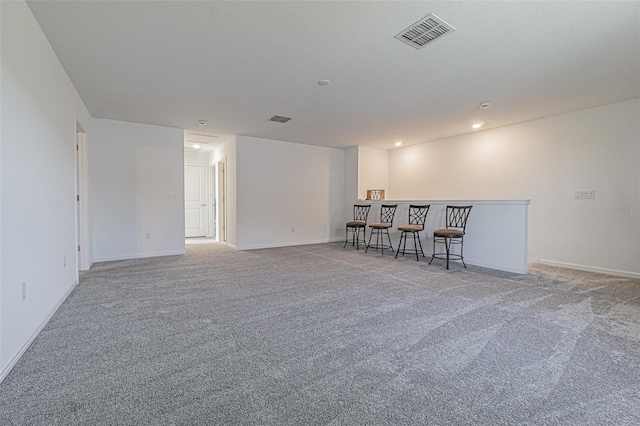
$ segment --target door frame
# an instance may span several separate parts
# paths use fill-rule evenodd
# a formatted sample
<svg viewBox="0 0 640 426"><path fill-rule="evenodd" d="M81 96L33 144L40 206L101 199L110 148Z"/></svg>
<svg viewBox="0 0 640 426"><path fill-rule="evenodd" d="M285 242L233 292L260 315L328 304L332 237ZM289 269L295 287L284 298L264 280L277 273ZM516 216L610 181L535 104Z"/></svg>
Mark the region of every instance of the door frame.
<svg viewBox="0 0 640 426"><path fill-rule="evenodd" d="M227 175L227 160L226 156L216 163L217 179L216 201L217 215L216 227L217 241L227 243Z"/></svg>
<svg viewBox="0 0 640 426"><path fill-rule="evenodd" d="M217 240L218 231L217 224L217 189L217 163L209 164L208 173L209 189L208 196L209 198L208 203L210 207L208 214L208 222L209 226L207 236L209 238L213 238Z"/></svg>
<svg viewBox="0 0 640 426"><path fill-rule="evenodd" d="M209 175L209 167L207 167L207 164L201 163L189 162L185 162L184 165L186 171L186 166L197 166L205 168L205 175L204 179L205 189L205 201L206 205L205 210L205 219L206 217L205 224L205 237L209 235L210 229L209 217L210 209L209 194L210 190ZM185 234L185 238L188 238Z"/></svg>
<svg viewBox="0 0 640 426"><path fill-rule="evenodd" d="M89 168L87 138L87 133L76 120L76 204L76 241L77 245L76 270L81 271L89 270L93 263L93 254L91 240L91 231L89 203Z"/></svg>

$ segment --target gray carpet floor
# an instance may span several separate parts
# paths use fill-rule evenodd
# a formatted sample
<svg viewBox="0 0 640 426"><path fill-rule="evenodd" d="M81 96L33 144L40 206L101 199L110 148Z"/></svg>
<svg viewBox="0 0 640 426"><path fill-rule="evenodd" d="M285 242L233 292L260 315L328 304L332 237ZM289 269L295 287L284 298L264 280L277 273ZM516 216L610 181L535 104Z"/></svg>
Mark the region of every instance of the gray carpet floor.
<svg viewBox="0 0 640 426"><path fill-rule="evenodd" d="M104 263L81 275L81 282L0 386L0 425L205 425L218 424L247 425L640 425L640 281L536 266L525 276L454 264L447 272L441 262L416 262L414 258L345 249L339 243L238 252L216 244L189 244L186 255Z"/></svg>

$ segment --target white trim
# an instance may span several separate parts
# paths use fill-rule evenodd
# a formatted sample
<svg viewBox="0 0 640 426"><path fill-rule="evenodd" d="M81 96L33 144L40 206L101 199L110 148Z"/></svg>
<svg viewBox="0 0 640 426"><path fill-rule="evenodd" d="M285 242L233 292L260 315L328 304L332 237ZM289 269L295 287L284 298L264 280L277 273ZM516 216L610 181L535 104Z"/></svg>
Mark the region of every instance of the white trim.
<svg viewBox="0 0 640 426"><path fill-rule="evenodd" d="M205 201L206 205L205 212L206 221L205 226L205 236L186 236L186 229L185 232L185 238L189 238L208 237L210 236L210 218L209 220L211 204L209 198L209 189L210 185L209 172L209 168L208 164L202 163L186 162L185 160L184 167L186 172L186 166L190 166L205 167L205 193L206 191ZM186 207L186 200L185 205Z"/></svg>
<svg viewBox="0 0 640 426"><path fill-rule="evenodd" d="M146 258L155 257L172 256L177 255L182 255L186 254L186 249L181 250L168 252L161 252L138 254L134 254L118 256L103 257L94 259L94 262L101 262L122 260L126 260Z"/></svg>
<svg viewBox="0 0 640 426"><path fill-rule="evenodd" d="M528 274L528 268L516 268L494 264L480 262L476 262L472 260L468 260L465 256L465 262L466 264L480 267L509 272L520 274ZM456 260L451 260L454 261Z"/></svg>
<svg viewBox="0 0 640 426"><path fill-rule="evenodd" d="M209 238L214 238L217 240L216 230L217 232L217 199L216 195L217 187L217 163L215 164L209 164L207 170L207 180L208 190L207 194L208 212L207 216L208 230L206 237ZM213 218L215 212L216 219ZM215 182L213 181L215 176Z"/></svg>
<svg viewBox="0 0 640 426"><path fill-rule="evenodd" d="M60 307L65 301L78 284L76 280L57 303L51 309L40 324L36 326L27 339L10 358L0 371L0 383L3 381L23 355Z"/></svg>
<svg viewBox="0 0 640 426"><path fill-rule="evenodd" d="M615 270L611 269L590 266L568 263L549 260L543 259L538 259L530 262L531 263L539 263L545 265L560 267L570 269L578 270L603 274L610 275L618 276L635 279L640 279L640 273L636 272Z"/></svg>
<svg viewBox="0 0 640 426"><path fill-rule="evenodd" d="M221 244L226 244L226 246L236 250L239 250L237 246L227 242L221 241L217 242Z"/></svg>
<svg viewBox="0 0 640 426"><path fill-rule="evenodd" d="M76 121L76 143L77 147L76 158L77 163L76 166L76 193L79 198L76 211L77 211L76 241L81 250L77 254L78 265L76 269L79 271L89 270L93 263L93 253L91 241L91 234L89 207L89 184L88 180L89 172L89 165L87 149L87 134Z"/></svg>
<svg viewBox="0 0 640 426"><path fill-rule="evenodd" d="M416 203L450 204L455 205L469 204L480 205L530 205L531 199L496 200L423 200L368 200L358 199L358 203L386 204L393 203L403 203L405 204Z"/></svg>
<svg viewBox="0 0 640 426"><path fill-rule="evenodd" d="M270 244L262 244L246 246L241 247L236 249L241 251L246 250L260 249L271 248L285 247L307 245L328 243L345 241L341 238L338 239L327 239L306 241L296 242L290 242Z"/></svg>
<svg viewBox="0 0 640 426"><path fill-rule="evenodd" d="M216 207L217 211L216 216L216 240L219 242L228 243L228 179L228 171L227 156L225 155L216 162L216 167L217 179L216 183L217 187L216 192L217 197L216 202ZM234 248L237 246L230 245Z"/></svg>

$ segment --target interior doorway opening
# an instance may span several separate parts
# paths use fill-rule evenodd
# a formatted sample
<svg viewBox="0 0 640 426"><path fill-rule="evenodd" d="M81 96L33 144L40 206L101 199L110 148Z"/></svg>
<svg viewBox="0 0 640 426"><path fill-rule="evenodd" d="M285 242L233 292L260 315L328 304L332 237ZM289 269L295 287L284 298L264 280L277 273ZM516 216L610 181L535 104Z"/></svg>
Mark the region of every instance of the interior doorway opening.
<svg viewBox="0 0 640 426"><path fill-rule="evenodd" d="M185 237L189 238L196 237L206 237L208 234L208 191L208 169L206 164L185 163L184 184L185 224Z"/></svg>
<svg viewBox="0 0 640 426"><path fill-rule="evenodd" d="M87 133L77 121L76 123L76 216L77 270L80 271L89 270L93 263L91 245L89 215L89 183L88 185L89 169L87 139Z"/></svg>
<svg viewBox="0 0 640 426"><path fill-rule="evenodd" d="M215 203L216 207L216 233L218 242L227 242L226 223L227 212L226 203L227 198L226 187L226 158L216 163L216 178L217 182Z"/></svg>
<svg viewBox="0 0 640 426"><path fill-rule="evenodd" d="M217 231L217 188L217 163L210 166L209 174L211 179L210 184L210 201L209 228L209 232L208 237L212 238L217 241L218 232Z"/></svg>

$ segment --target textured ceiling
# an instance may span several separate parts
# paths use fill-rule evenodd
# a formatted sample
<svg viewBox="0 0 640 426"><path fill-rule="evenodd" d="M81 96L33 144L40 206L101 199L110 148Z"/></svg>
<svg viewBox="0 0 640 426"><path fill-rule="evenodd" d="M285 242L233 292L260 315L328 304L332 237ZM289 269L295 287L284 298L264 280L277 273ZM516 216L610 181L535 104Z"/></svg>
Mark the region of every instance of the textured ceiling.
<svg viewBox="0 0 640 426"><path fill-rule="evenodd" d="M473 120L483 120L491 128L600 105L640 97L640 2L567 2L563 1L519 2L504 1L386 2L299 1L295 2L89 1L31 1L27 2L93 117L184 128L186 132L207 133L223 138L237 134L332 147L367 146L390 149L398 138L408 145L470 132ZM419 51L394 38L395 34L432 12L458 29ZM267 120L276 114L294 118L284 125ZM483 100L493 104L486 111L475 108ZM329 86L317 85L320 79L332 80ZM197 123L201 118L209 122L203 129Z"/></svg>

